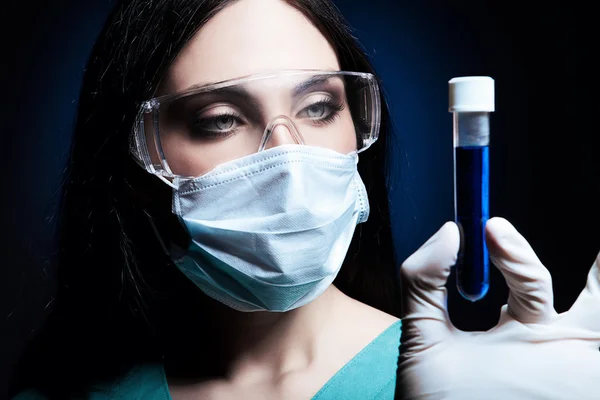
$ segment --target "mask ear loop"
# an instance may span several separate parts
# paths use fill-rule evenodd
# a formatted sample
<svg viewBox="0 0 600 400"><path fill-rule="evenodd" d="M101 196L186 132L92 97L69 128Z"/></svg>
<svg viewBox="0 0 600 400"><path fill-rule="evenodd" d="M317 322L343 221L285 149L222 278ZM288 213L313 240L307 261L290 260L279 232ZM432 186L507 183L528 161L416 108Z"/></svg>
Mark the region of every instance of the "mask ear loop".
<svg viewBox="0 0 600 400"><path fill-rule="evenodd" d="M165 183L173 189L177 190L179 186L170 181L163 176L161 175L154 175L156 176Z"/></svg>
<svg viewBox="0 0 600 400"><path fill-rule="evenodd" d="M296 128L294 124L290 118L284 115L280 115L273 119L266 127L257 152L260 152L264 150L276 126L283 125L287 127L289 132L293 139L297 144L304 145L305 143L302 136Z"/></svg>

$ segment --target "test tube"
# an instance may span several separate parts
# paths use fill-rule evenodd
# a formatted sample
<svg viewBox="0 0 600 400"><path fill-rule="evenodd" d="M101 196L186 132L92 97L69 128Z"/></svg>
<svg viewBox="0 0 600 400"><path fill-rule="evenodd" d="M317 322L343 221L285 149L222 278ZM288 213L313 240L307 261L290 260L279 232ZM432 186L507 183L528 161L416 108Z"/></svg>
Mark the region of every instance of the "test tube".
<svg viewBox="0 0 600 400"><path fill-rule="evenodd" d="M449 82L449 110L453 115L454 179L454 218L459 228L461 241L456 268L457 289L464 298L473 302L480 300L485 296L489 288L489 257L485 239L485 226L489 216L489 147L490 135L489 114L495 110L494 93L494 79L486 76L453 77Z"/></svg>

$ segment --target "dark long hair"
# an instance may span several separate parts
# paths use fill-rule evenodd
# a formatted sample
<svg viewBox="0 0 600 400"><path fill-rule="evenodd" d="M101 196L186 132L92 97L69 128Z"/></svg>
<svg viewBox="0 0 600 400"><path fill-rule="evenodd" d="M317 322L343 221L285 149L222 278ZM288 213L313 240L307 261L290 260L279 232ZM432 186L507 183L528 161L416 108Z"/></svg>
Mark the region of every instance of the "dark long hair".
<svg viewBox="0 0 600 400"><path fill-rule="evenodd" d="M51 398L63 399L75 395L82 396L93 383L115 378L136 364L148 362L171 362L179 365L193 342L208 343L214 339L205 325L211 312L204 295L174 267L159 245L154 227L163 234L176 236L179 231L170 212L171 189L136 165L129 154L129 135L139 103L151 96L174 58L203 24L233 0L124 0L116 4L95 45L85 71L79 101L73 141L63 184L59 220L57 269L58 287L54 306L41 331L30 345L15 376L12 394L27 387L36 388ZM397 316L395 266L388 207L386 150L391 135L387 105L384 98L380 138L369 150L361 154L359 170L368 191L371 207L370 220L358 226L342 269L334 284L349 296ZM302 13L327 37L337 54L342 70L374 73L372 65L336 7L327 0L285 0ZM211 351L198 346L197 351Z"/></svg>

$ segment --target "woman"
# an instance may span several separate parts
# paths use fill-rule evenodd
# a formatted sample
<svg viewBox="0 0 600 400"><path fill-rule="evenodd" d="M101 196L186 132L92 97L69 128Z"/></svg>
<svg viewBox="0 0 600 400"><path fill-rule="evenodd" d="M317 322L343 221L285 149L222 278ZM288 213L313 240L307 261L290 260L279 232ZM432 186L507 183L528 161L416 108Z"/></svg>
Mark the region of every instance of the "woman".
<svg viewBox="0 0 600 400"><path fill-rule="evenodd" d="M163 249L159 236L168 248L173 241L187 247L188 229L172 211L173 189L139 166L139 157L131 154L132 132L142 101L184 91L191 85L216 82L273 71L312 70L372 72L371 67L331 4L320 1L190 1L129 1L117 5L98 40L85 73L62 211L62 235L59 279L63 282L48 329L66 323L73 325L48 342L47 357L52 367L35 362L41 379L64 399L63 392L117 378L135 366L158 362L165 366L172 395L176 399L180 382L207 380L231 373L232 366L240 364L242 378L265 368L255 367L288 348L311 347L312 339L300 337L311 331L328 340L318 346L336 348L312 375L281 389L303 398L313 396L345 363L380 334L394 325L394 353L398 353L400 329L395 316L395 271L385 189L384 156L388 114L383 106L379 139L360 155L359 167L371 202L382 203L369 214L367 223L360 224L341 273L322 297L322 287L309 291L307 299L318 299L287 313L241 313L213 300L178 270ZM241 147L236 134L230 139L188 141L191 149L203 157L169 158L169 164L184 175L200 175L222 162L235 158L227 153ZM310 133L331 132L349 121L349 108L338 112L324 102L328 96L318 95L316 99L304 98L304 108L321 101L313 111L346 114L326 125L306 124L310 117L290 114L292 103L269 105L265 119L288 113L301 134L308 140ZM221 97L213 108L193 118L218 118L199 124L213 130L228 130L228 124L251 125L252 110L242 109L238 101L226 103ZM287 125L276 125L268 147L292 141ZM275 92L279 97L297 77L266 78L263 86L279 88ZM171 112L160 110L161 121L184 120L176 114L190 102L174 102ZM303 357L285 356L278 363L292 372L308 361ZM326 277L332 279L350 244L340 243L338 253ZM270 381L284 372L265 369ZM315 239L308 238L282 244L291 247ZM369 86L357 80L356 97ZM266 348L275 354L254 355L257 348ZM241 385L244 394L255 391L261 399L260 390ZM352 129L344 129L346 139L356 140ZM336 148L348 154L355 142ZM264 108L268 102L264 95L255 97ZM58 358L68 371L56 371ZM171 137L164 128L163 147ZM191 171L176 165L177 161L191 166ZM350 228L358 214L351 211ZM252 83L243 83L232 87L248 88ZM293 194L299 202L307 193ZM244 114L244 119L231 117L232 113ZM255 309L280 306L259 304ZM239 192L238 197L252 196L247 192ZM303 82L315 74L309 74L300 78ZM205 161L212 155L222 160ZM263 377L256 382L267 387ZM61 375L69 382L58 383ZM193 95L191 102L202 101Z"/></svg>
<svg viewBox="0 0 600 400"><path fill-rule="evenodd" d="M401 329L385 183L385 150L389 124L387 110L370 64L333 5L323 0L151 1L132 0L117 4L98 40L85 73L61 214L60 288L52 315L24 363L14 391L32 387L46 397L63 399L72 397L168 399L207 398L350 399L393 398L395 391L416 397L438 392L448 398L466 398L460 391L487 382L464 375L445 377L438 370L442 362L428 347L446 355L451 333L445 311L443 286L458 250L458 233L454 224L446 224L435 237L404 263L404 327L401 380L396 381ZM552 314L535 312L541 303L547 312L549 280L527 246L505 221L496 219L487 226L492 253L519 301L509 301L506 320ZM532 386L500 379L515 394L528 393ZM521 334L488 347L493 350L523 342ZM536 284L534 289L515 286L526 274ZM466 340L461 355L476 353ZM520 245L506 247L507 237Z"/></svg>

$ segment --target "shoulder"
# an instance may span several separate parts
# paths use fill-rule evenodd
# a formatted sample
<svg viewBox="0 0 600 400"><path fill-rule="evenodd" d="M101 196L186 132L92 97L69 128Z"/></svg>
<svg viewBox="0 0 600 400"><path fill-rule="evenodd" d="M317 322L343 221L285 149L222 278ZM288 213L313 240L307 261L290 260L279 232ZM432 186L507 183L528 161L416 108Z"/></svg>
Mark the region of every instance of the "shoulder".
<svg viewBox="0 0 600 400"><path fill-rule="evenodd" d="M21 392L14 397L12 397L12 400L44 400L47 398L35 390L27 390L22 392Z"/></svg>
<svg viewBox="0 0 600 400"><path fill-rule="evenodd" d="M355 300L351 299L351 304L345 311L346 320L345 329L354 332L364 332L365 337L370 337L368 346L364 350L376 348L381 348L381 346L392 346L400 339L402 324L400 319L378 309Z"/></svg>
<svg viewBox="0 0 600 400"><path fill-rule="evenodd" d="M349 399L380 399L384 400L393 399L396 388L396 381L398 360L400 353L400 344L402 328L401 320L395 319L393 323L338 372L316 395L312 400L325 400L342 398Z"/></svg>
<svg viewBox="0 0 600 400"><path fill-rule="evenodd" d="M110 400L114 399L149 400L171 400L169 393L163 366L160 364L143 364L133 367L127 374L121 378L111 382L106 382L95 386L90 393L90 400Z"/></svg>
<svg viewBox="0 0 600 400"><path fill-rule="evenodd" d="M169 393L163 367L159 364L145 364L136 366L126 374L120 378L113 381L100 383L93 386L87 393L88 400L160 400L172 400ZM45 396L34 390L27 390L12 398L12 400L47 400Z"/></svg>

